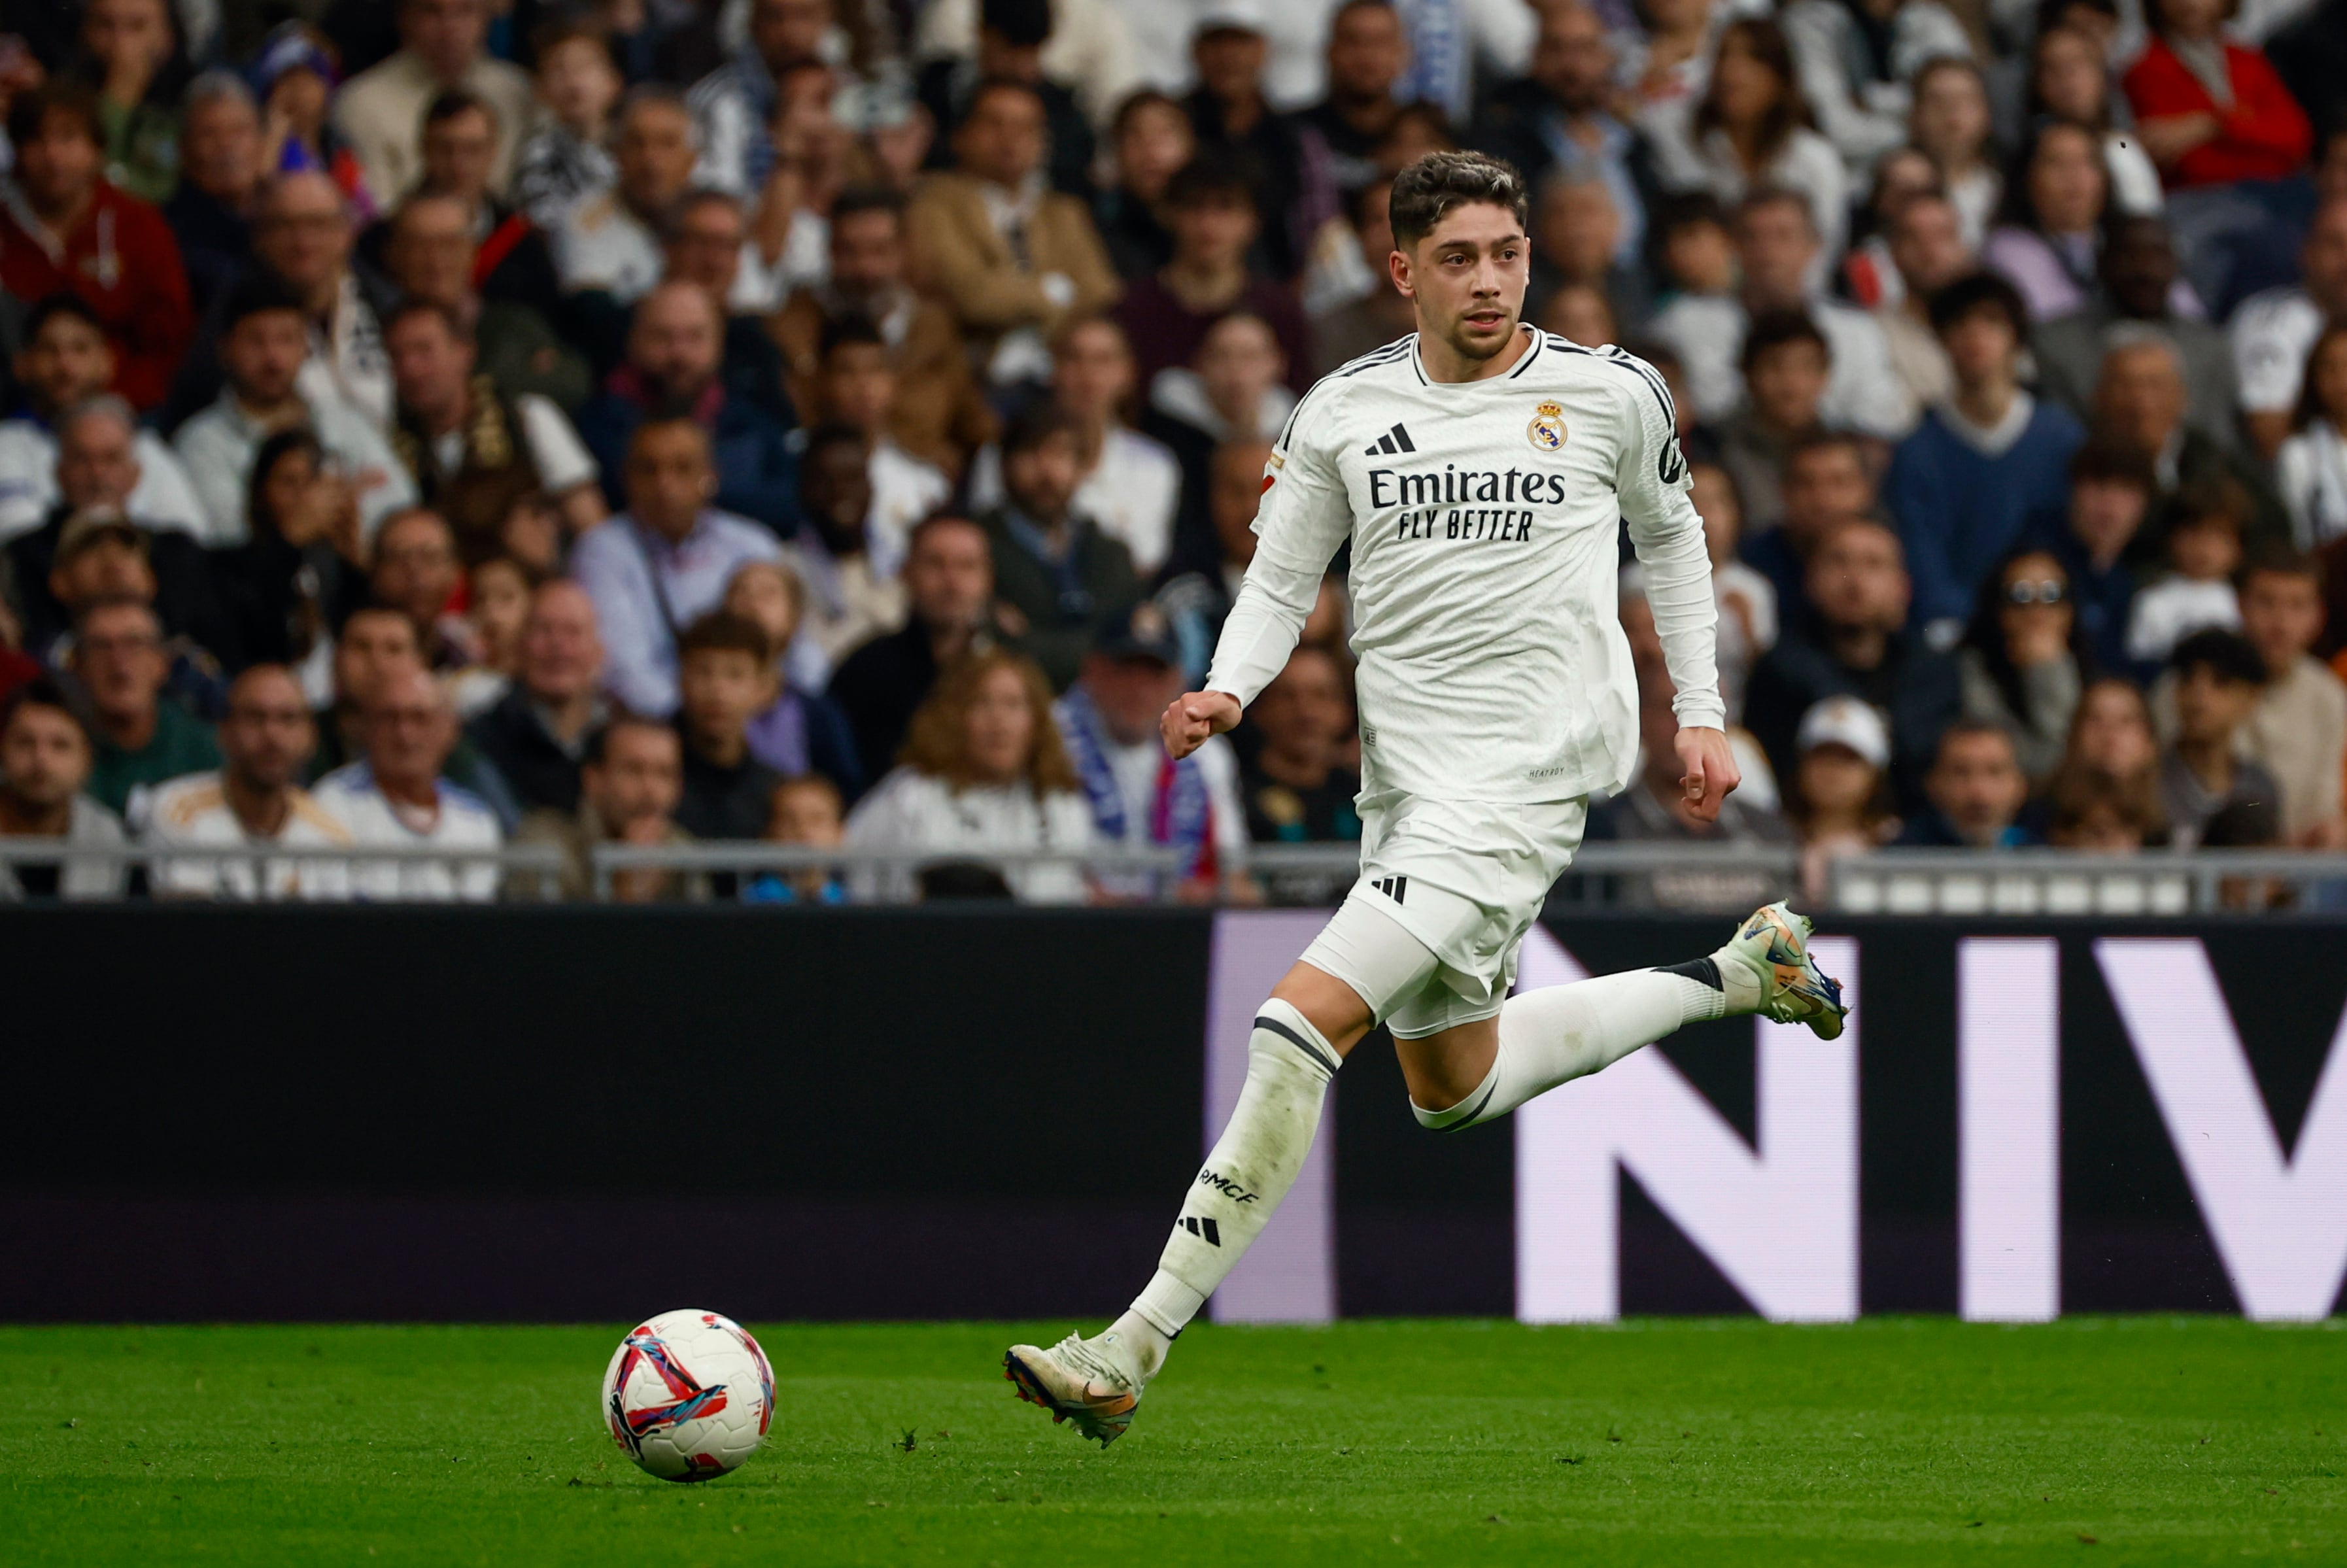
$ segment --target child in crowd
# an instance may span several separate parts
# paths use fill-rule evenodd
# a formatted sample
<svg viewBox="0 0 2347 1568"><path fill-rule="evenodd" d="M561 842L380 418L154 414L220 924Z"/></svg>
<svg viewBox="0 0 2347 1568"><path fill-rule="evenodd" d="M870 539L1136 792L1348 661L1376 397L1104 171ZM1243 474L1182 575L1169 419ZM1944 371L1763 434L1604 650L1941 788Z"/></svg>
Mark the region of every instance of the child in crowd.
<svg viewBox="0 0 2347 1568"><path fill-rule="evenodd" d="M2278 816L2281 788L2265 766L2239 753L2240 733L2258 706L2268 674L2262 660L2252 644L2232 631L2213 629L2198 631L2177 644L2172 660L2176 723L2174 739L2161 760L2159 784L2163 807L2178 847L2189 849L2202 843L2213 819L2229 806L2248 802Z"/></svg>
<svg viewBox="0 0 2347 1568"><path fill-rule="evenodd" d="M518 149L513 178L513 197L535 224L550 231L571 208L612 188L617 169L608 145L610 116L624 86L605 38L593 26L582 22L564 22L540 28L537 40L537 95L546 117Z"/></svg>
<svg viewBox="0 0 2347 1568"><path fill-rule="evenodd" d="M771 814L771 794L781 776L753 755L748 740L751 723L774 702L774 665L767 631L756 622L721 609L692 623L679 641L679 729L682 745L683 788L675 821L696 838L723 841L754 839L764 835ZM730 876L718 886L720 895L731 897Z"/></svg>
<svg viewBox="0 0 2347 1568"><path fill-rule="evenodd" d="M1764 576L1739 558L1738 550L1743 527L1742 504L1729 472L1717 464L1696 463L1690 469L1691 499L1704 525L1718 612L1717 658L1729 724L1740 724L1745 688L1752 669L1774 644L1778 628L1775 589Z"/></svg>
<svg viewBox="0 0 2347 1568"><path fill-rule="evenodd" d="M1733 478L1742 503L1742 531L1758 536L1778 528L1785 516L1780 483L1786 457L1797 442L1821 430L1820 409L1832 372L1832 351L1821 330L1805 311L1769 311L1751 322L1740 351L1740 366L1747 392L1746 403L1719 425L1720 461Z"/></svg>
<svg viewBox="0 0 2347 1568"><path fill-rule="evenodd" d="M1901 824L1891 815L1889 780L1890 738L1881 712L1859 698L1841 694L1819 702L1804 715L1795 737L1798 761L1786 811L1802 843L1802 883L1806 897L1816 900L1827 896L1832 859L1879 848L1897 836Z"/></svg>
<svg viewBox="0 0 2347 1568"><path fill-rule="evenodd" d="M2168 572L2135 596L2127 638L2128 657L2143 662L2161 662L2187 636L2209 628L2237 630L2241 623L2232 577L2241 562L2241 532L2250 509L2237 485L2189 487L2179 496L2168 543Z"/></svg>
<svg viewBox="0 0 2347 1568"><path fill-rule="evenodd" d="M1681 197L1657 206L1653 225L1653 246L1662 276L1662 288L1668 292L1724 296L1733 292L1737 278L1736 253L1725 210L1717 199L1706 193Z"/></svg>
<svg viewBox="0 0 2347 1568"><path fill-rule="evenodd" d="M534 575L511 558L498 556L476 566L469 574L469 601L466 611L478 657L473 664L456 675L451 694L461 717L468 719L487 710L502 698L519 668L522 635L535 586Z"/></svg>
<svg viewBox="0 0 2347 1568"><path fill-rule="evenodd" d="M802 618L805 589L796 575L780 562L754 561L736 570L722 604L726 612L759 627L766 639L769 700L750 718L745 733L752 756L786 779L813 774L825 780L845 799L860 793L864 782L851 732L838 708L829 699L797 689L788 679L788 658Z"/></svg>
<svg viewBox="0 0 2347 1568"><path fill-rule="evenodd" d="M837 847L845 838L845 816L841 794L832 782L817 774L785 778L774 788L766 838L773 843L823 848ZM763 875L744 887L742 897L744 903L776 905L837 905L846 902L846 889L835 867L809 867Z"/></svg>
<svg viewBox="0 0 2347 1568"><path fill-rule="evenodd" d="M2047 792L2051 816L2047 840L2058 848L2093 854L2131 854L2164 839L2166 827L2155 779L2147 770L2117 776L2093 766L2066 767L2055 775Z"/></svg>

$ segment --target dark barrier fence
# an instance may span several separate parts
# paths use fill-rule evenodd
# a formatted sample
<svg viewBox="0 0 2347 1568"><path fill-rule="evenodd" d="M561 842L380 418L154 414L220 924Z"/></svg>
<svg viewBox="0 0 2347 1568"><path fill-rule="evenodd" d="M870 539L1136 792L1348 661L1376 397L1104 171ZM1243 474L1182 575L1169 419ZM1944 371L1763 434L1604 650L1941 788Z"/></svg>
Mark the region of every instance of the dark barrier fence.
<svg viewBox="0 0 2347 1568"><path fill-rule="evenodd" d="M1250 916L1180 912L294 909L126 907L0 911L13 1139L0 1200L0 1318L15 1319L619 1318L691 1300L753 1318L1098 1315L1118 1308L1145 1276L1202 1150L1213 955L1250 954ZM2347 1247L2347 1069L2319 1094L2347 999L2347 923L2270 917L2223 924L1845 921L1860 1001L1853 1051L1757 1040L1748 1021L1694 1026L1642 1065L1572 1086L1545 1112L1457 1138L1429 1138L1409 1117L1390 1050L1372 1040L1338 1076L1326 1242L1298 1266L1327 1270L1345 1314L1947 1311L2194 1309L2303 1315L2311 1266L2335 1297ZM1717 944L1717 921L1617 918L1557 925L1527 981L1678 959ZM1782 1182L1781 1239L1737 1224L1738 1190ZM1680 1114L1728 1155L1668 1143ZM2028 1254L2042 1218L2043 1278L1997 1260Z"/></svg>

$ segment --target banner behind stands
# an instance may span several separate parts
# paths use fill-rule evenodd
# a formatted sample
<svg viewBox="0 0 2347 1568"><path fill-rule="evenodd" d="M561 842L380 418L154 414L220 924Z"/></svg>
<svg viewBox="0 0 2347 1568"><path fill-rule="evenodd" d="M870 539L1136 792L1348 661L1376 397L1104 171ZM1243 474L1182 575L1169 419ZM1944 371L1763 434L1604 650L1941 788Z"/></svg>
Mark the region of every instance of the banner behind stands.
<svg viewBox="0 0 2347 1568"><path fill-rule="evenodd" d="M2 909L15 1155L0 1180L0 1318L22 1319L621 1318L691 1299L751 1317L1093 1317L1119 1308L1147 1275L1212 1126L1235 1093L1253 1000L1312 933L1294 913L138 907ZM2188 1309L2304 1317L2334 1310L2347 1264L2347 923L2270 917L2197 924L1860 920L1829 924L1826 948L1860 1002L1840 1041L1744 1020L1696 1026L1491 1128L1435 1139L1410 1119L1390 1049L1376 1036L1346 1065L1308 1180L1219 1304L1230 1317L1475 1313L1561 1321L1647 1312L1758 1312L1795 1319L1914 1310L2023 1320L2061 1312ZM1685 958L1717 945L1720 921L1621 917L1560 924L1527 944L1525 985Z"/></svg>

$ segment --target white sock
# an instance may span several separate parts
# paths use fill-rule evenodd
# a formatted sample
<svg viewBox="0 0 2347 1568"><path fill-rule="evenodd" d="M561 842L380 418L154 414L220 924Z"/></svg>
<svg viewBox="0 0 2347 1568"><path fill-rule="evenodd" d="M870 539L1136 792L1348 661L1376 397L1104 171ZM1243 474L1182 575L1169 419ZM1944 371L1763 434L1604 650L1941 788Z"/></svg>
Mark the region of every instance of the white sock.
<svg viewBox="0 0 2347 1568"><path fill-rule="evenodd" d="M1619 973L1522 993L1506 1001L1498 1017L1498 1055L1485 1081L1456 1105L1435 1112L1412 1104L1419 1123L1437 1131L1453 1131L1492 1120L1565 1081L1594 1072L1692 1021L1722 1017L1725 999L1722 989L1684 970L1655 969Z"/></svg>
<svg viewBox="0 0 2347 1568"><path fill-rule="evenodd" d="M1274 999L1259 1009L1248 1046L1249 1069L1234 1112L1194 1184L1153 1280L1110 1331L1130 1350L1143 1379L1153 1374L1171 1343L1259 1235L1303 1166L1322 1113L1325 1091L1341 1059L1318 1030L1293 1006Z"/></svg>

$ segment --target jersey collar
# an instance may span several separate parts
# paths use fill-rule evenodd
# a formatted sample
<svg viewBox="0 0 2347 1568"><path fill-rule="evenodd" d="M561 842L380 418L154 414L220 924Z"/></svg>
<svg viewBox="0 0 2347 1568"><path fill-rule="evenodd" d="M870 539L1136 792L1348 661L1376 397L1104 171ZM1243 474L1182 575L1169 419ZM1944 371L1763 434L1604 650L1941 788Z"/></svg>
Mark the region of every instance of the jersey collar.
<svg viewBox="0 0 2347 1568"><path fill-rule="evenodd" d="M1542 354L1547 343L1547 334L1529 323L1520 321L1518 330L1531 337L1530 346L1512 367L1497 380L1508 380L1522 376ZM1422 360L1423 333L1414 334L1415 343L1408 358L1421 385L1431 387L1434 384L1424 369ZM1482 384L1478 382L1461 384Z"/></svg>

